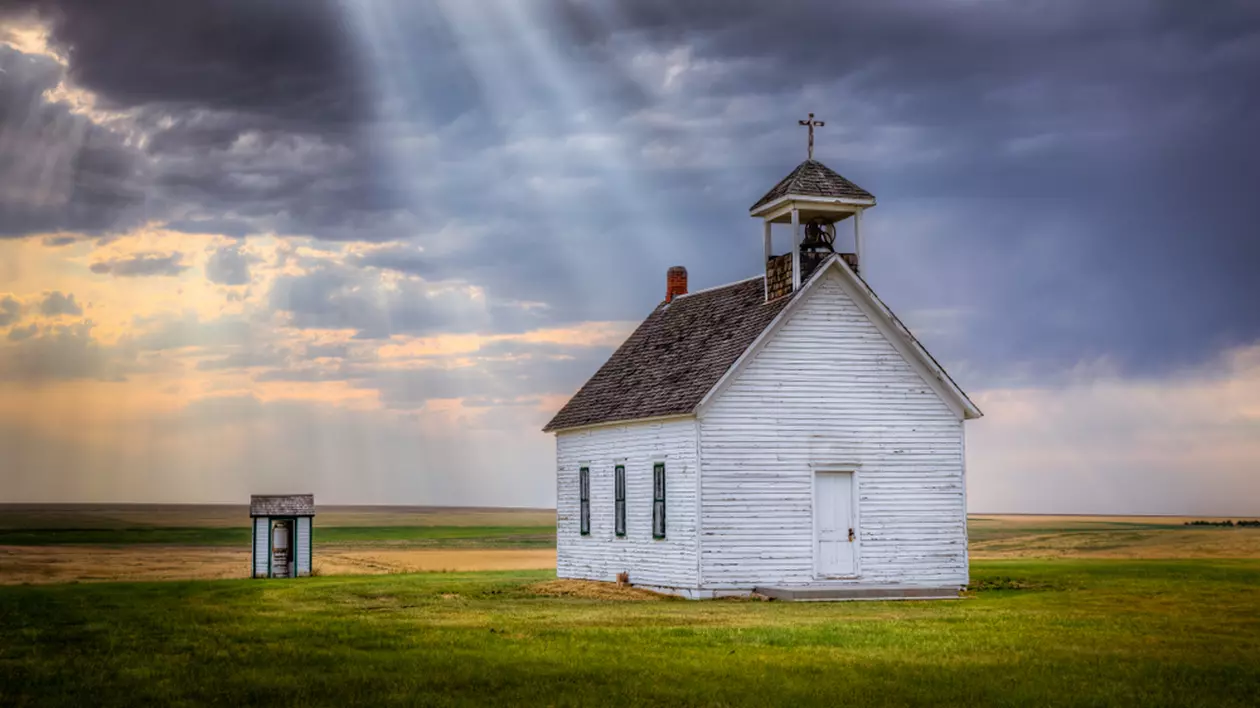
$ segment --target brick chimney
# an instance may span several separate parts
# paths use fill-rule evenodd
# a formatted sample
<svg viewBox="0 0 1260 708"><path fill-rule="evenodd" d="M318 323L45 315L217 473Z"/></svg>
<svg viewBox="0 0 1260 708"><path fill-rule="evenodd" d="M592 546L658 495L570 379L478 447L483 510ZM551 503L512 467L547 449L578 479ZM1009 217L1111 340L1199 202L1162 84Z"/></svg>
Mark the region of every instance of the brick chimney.
<svg viewBox="0 0 1260 708"><path fill-rule="evenodd" d="M686 268L682 266L673 266L668 269L667 274L667 289L665 302L671 302L674 297L687 294L688 290L688 276Z"/></svg>

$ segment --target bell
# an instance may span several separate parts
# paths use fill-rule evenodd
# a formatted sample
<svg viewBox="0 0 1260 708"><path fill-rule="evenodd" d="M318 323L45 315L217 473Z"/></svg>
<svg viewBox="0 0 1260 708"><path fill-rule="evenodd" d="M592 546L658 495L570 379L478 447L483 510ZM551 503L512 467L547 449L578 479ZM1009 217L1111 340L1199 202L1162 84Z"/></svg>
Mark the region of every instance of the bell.
<svg viewBox="0 0 1260 708"><path fill-rule="evenodd" d="M809 221L805 226L804 238L801 244L802 251L833 251L833 245L835 238L834 226L820 219Z"/></svg>

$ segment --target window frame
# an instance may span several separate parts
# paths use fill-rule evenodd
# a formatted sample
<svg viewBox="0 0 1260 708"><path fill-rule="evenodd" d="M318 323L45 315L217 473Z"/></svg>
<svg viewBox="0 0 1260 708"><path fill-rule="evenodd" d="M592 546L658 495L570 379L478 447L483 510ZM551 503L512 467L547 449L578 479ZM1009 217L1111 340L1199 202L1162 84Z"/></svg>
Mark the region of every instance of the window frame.
<svg viewBox="0 0 1260 708"><path fill-rule="evenodd" d="M590 518L590 475L589 466L584 466L579 467L579 527L580 535L585 536L589 536L591 531Z"/></svg>
<svg viewBox="0 0 1260 708"><path fill-rule="evenodd" d="M625 537L627 533L626 502L626 473L624 464L615 464L614 469L614 528L616 537Z"/></svg>
<svg viewBox="0 0 1260 708"><path fill-rule="evenodd" d="M665 539L667 535L666 510L666 465L664 461L653 462L653 501L652 532L653 538L658 540Z"/></svg>

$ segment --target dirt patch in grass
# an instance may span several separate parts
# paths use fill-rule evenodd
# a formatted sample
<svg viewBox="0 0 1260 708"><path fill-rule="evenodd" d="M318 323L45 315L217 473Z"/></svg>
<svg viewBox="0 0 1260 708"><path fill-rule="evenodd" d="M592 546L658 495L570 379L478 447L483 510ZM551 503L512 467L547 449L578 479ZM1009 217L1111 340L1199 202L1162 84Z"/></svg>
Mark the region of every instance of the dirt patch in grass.
<svg viewBox="0 0 1260 708"><path fill-rule="evenodd" d="M1027 579L1007 577L996 577L992 578L983 578L974 581L966 587L965 592L970 595L979 592L1001 590L1025 590L1048 589L1048 585L1031 581Z"/></svg>
<svg viewBox="0 0 1260 708"><path fill-rule="evenodd" d="M584 599L622 601L654 601L671 599L669 596L639 588L629 586L619 587L614 583L565 579L560 579L533 584L524 589L533 594L542 596Z"/></svg>
<svg viewBox="0 0 1260 708"><path fill-rule="evenodd" d="M115 547L58 545L54 546L0 546L0 584L221 579L249 577L250 549L148 545ZM391 550L320 548L317 544L314 562L316 575L352 575L402 573L428 571L531 570L555 568L555 551L550 549L408 549Z"/></svg>
<svg viewBox="0 0 1260 708"><path fill-rule="evenodd" d="M528 570L554 568L556 563L555 549L348 549L329 548L317 553L314 563L317 573L325 575L400 573L442 571Z"/></svg>
<svg viewBox="0 0 1260 708"><path fill-rule="evenodd" d="M106 581L130 581L239 578L249 577L250 551L218 548L157 546L117 548L67 545L63 546L0 546L0 584L47 583Z"/></svg>

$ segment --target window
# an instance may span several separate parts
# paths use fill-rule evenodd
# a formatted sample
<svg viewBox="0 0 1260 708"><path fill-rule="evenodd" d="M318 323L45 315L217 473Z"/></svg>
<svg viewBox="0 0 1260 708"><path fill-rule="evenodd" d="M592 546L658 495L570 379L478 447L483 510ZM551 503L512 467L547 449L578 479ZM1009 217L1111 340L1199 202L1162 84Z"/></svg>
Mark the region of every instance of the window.
<svg viewBox="0 0 1260 708"><path fill-rule="evenodd" d="M665 463L654 463L653 476L653 537L659 539L665 538L666 532L666 498Z"/></svg>
<svg viewBox="0 0 1260 708"><path fill-rule="evenodd" d="M590 492L589 467L581 467L579 476L580 496L580 531L581 535L589 535L590 531Z"/></svg>
<svg viewBox="0 0 1260 708"><path fill-rule="evenodd" d="M624 465L616 465L614 478L615 494L615 532L617 536L626 536L626 492L625 469Z"/></svg>

